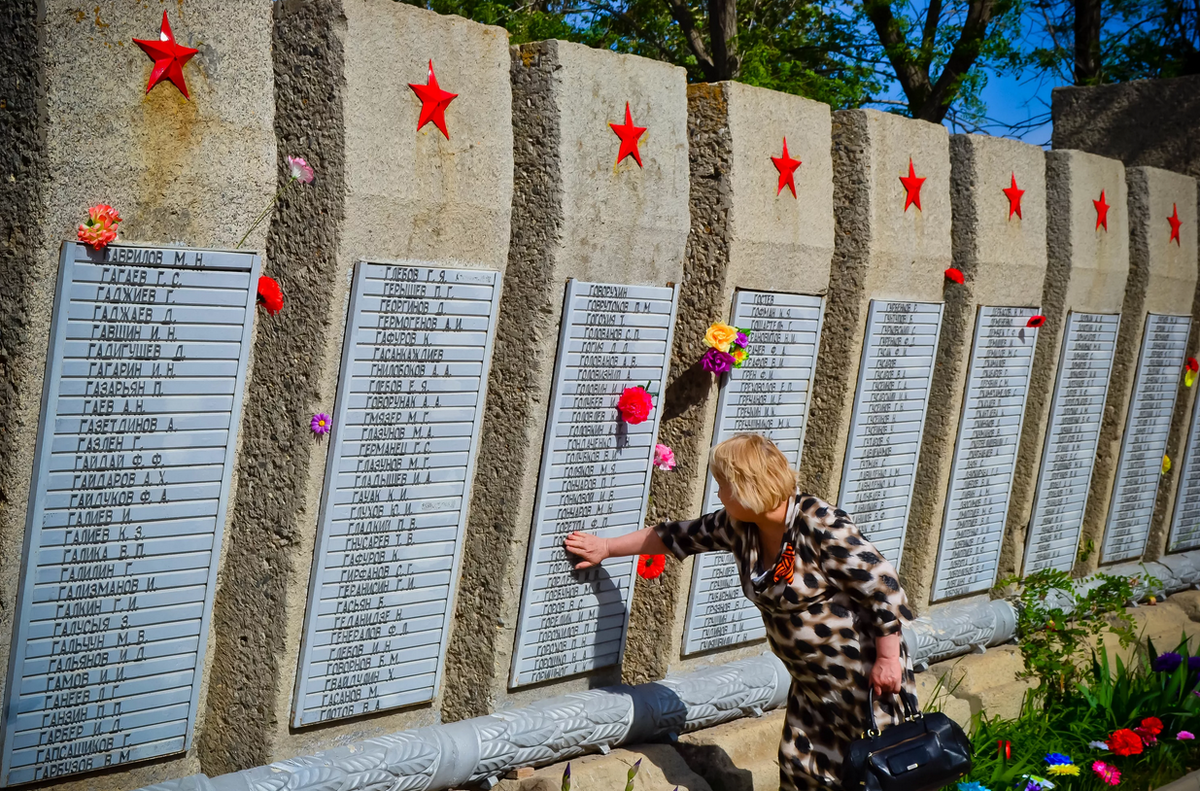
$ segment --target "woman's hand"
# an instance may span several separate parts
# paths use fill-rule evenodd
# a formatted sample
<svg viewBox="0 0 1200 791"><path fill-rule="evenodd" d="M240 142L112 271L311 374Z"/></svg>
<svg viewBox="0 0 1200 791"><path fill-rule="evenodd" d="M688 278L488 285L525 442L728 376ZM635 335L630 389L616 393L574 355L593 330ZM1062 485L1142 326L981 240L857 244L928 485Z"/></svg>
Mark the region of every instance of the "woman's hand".
<svg viewBox="0 0 1200 791"><path fill-rule="evenodd" d="M877 697L881 697L885 692L899 693L902 687L903 667L898 657L881 657L877 658L872 668L869 681Z"/></svg>
<svg viewBox="0 0 1200 791"><path fill-rule="evenodd" d="M603 560L612 556L609 550L608 541L588 533L576 531L567 536L564 543L567 551L579 558L575 563L575 569L585 569L599 566Z"/></svg>
<svg viewBox="0 0 1200 791"><path fill-rule="evenodd" d="M877 638L875 644L877 657L871 671L869 681L877 697L882 696L885 692L896 693L901 692L904 670L900 657L901 637L899 633L889 635Z"/></svg>

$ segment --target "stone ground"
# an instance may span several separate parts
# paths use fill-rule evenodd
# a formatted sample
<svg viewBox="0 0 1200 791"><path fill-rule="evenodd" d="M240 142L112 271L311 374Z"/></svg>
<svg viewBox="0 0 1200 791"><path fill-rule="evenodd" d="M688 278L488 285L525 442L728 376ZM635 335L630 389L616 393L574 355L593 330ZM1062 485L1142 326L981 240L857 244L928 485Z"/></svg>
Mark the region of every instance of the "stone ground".
<svg viewBox="0 0 1200 791"><path fill-rule="evenodd" d="M765 791L778 788L777 747L783 722L782 709L757 718L740 720L681 736L677 743L631 745L604 755L588 756L571 761L572 791L619 791L624 788L628 769L640 758L642 762L635 784L636 791L670 791L677 785L681 791ZM1033 684L1017 677L1023 666L1018 648L1011 644L931 666L926 672L918 674L918 693L923 705L934 699L942 710L965 727L979 710L1006 717L1017 716L1024 692ZM1183 591L1158 604L1130 609L1139 632L1152 640L1160 651L1175 648L1183 634L1193 643L1200 634L1200 591ZM565 762L537 769L531 776L502 780L495 791L559 791ZM1200 791L1200 772L1176 782L1159 791ZM1131 652L1127 649L1119 652L1126 659Z"/></svg>

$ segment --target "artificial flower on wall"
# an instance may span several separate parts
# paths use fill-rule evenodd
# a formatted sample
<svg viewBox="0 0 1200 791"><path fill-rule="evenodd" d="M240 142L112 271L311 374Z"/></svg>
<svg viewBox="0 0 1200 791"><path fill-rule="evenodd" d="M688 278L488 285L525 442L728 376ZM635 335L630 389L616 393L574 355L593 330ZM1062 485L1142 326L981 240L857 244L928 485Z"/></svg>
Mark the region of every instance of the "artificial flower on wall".
<svg viewBox="0 0 1200 791"><path fill-rule="evenodd" d="M77 236L79 240L91 246L98 251L117 239L117 226L123 220L112 206L105 204L99 204L88 208L88 218L78 226Z"/></svg>

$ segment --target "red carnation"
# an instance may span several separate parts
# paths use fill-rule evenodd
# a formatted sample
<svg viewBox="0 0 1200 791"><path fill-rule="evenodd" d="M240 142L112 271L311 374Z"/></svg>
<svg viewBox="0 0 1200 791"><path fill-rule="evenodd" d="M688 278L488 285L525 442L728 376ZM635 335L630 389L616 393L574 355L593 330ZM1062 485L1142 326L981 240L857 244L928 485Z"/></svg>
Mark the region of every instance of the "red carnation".
<svg viewBox="0 0 1200 791"><path fill-rule="evenodd" d="M1040 328L1045 322L1047 318L1043 315L1036 315L1030 317L1027 322L1026 327L1033 328Z"/></svg>
<svg viewBox="0 0 1200 791"><path fill-rule="evenodd" d="M1193 372L1200 372L1200 363L1198 363L1195 357L1189 357L1186 362L1186 369Z"/></svg>
<svg viewBox="0 0 1200 791"><path fill-rule="evenodd" d="M1121 729L1114 732L1106 742L1111 751L1120 756L1127 756L1141 754L1143 750L1143 741L1135 732L1129 729Z"/></svg>
<svg viewBox="0 0 1200 791"><path fill-rule="evenodd" d="M661 575L665 568L665 555L659 554L654 555L644 554L639 556L638 567L638 575L646 579L655 579Z"/></svg>
<svg viewBox="0 0 1200 791"><path fill-rule="evenodd" d="M1156 736L1163 732L1163 722L1159 718L1153 717L1149 717L1142 720L1140 724L1141 729L1144 730L1154 736Z"/></svg>
<svg viewBox="0 0 1200 791"><path fill-rule="evenodd" d="M258 302L262 304L270 315L275 315L282 309L284 300L280 286L273 278L266 276L261 276L258 282L257 293Z"/></svg>
<svg viewBox="0 0 1200 791"><path fill-rule="evenodd" d="M964 276L960 269L951 267L946 269L944 273L946 278L958 284L964 284Z"/></svg>
<svg viewBox="0 0 1200 791"><path fill-rule="evenodd" d="M617 404L617 408L625 421L630 424L639 424L645 421L648 417L653 405L650 394L641 386L625 388Z"/></svg>

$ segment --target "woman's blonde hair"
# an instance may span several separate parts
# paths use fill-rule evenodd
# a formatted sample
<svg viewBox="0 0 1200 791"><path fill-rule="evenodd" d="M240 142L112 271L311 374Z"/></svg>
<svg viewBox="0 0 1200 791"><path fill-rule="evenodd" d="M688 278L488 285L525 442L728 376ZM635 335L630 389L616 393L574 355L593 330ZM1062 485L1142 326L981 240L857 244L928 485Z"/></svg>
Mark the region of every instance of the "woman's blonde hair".
<svg viewBox="0 0 1200 791"><path fill-rule="evenodd" d="M746 508L757 514L769 512L794 493L797 483L796 475L783 453L767 438L754 434L738 434L718 444L711 452L710 470L718 482L728 484L734 497Z"/></svg>

